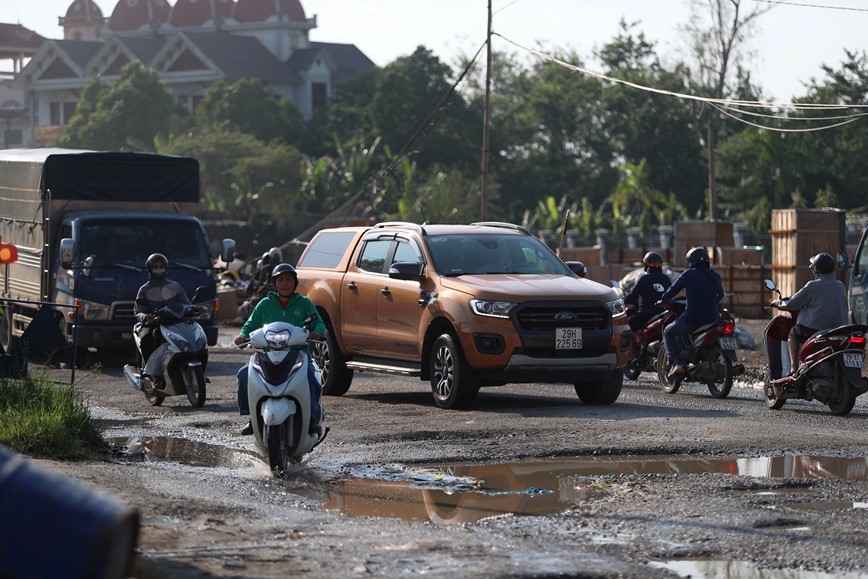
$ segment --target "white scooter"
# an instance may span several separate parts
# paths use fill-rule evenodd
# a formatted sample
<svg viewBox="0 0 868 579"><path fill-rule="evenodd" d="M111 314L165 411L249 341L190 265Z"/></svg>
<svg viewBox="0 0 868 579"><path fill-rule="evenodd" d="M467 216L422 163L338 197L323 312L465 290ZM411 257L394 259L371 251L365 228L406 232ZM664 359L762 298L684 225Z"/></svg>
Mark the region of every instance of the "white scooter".
<svg viewBox="0 0 868 579"><path fill-rule="evenodd" d="M169 304L155 311L156 319L149 325L158 326L163 341L154 350L141 369L128 364L124 366L124 375L134 388L143 391L148 402L155 407L161 405L167 396L186 394L193 407L202 407L206 396L206 384L205 371L208 359L207 337L202 327L194 318L201 312L197 305ZM140 324L136 324L133 333L137 351L141 352ZM200 286L192 298L193 303L206 287Z"/></svg>
<svg viewBox="0 0 868 579"><path fill-rule="evenodd" d="M325 428L318 433L308 433L311 419L311 403L308 376L311 364L315 379L321 384L322 371L306 352L290 349L308 344L309 331L307 327L300 327L284 322L272 322L249 334L249 342L242 344L241 348L249 346L257 351L251 357L248 364L248 388L247 393L255 443L261 454L265 457L273 473L278 476L285 474L290 465L298 462L324 440L329 429ZM309 325L316 317L305 319L305 326Z"/></svg>

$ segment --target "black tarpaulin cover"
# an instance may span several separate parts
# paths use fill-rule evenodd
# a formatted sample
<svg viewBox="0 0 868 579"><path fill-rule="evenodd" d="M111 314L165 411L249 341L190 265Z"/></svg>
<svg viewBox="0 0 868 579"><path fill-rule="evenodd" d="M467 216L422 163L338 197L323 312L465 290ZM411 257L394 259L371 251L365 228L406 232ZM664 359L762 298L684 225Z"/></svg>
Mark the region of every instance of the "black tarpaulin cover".
<svg viewBox="0 0 868 579"><path fill-rule="evenodd" d="M86 152L70 154L50 154L45 160L41 190L50 190L52 199L66 199L90 201L140 201L194 203L199 203L199 164L194 158L130 152Z"/></svg>

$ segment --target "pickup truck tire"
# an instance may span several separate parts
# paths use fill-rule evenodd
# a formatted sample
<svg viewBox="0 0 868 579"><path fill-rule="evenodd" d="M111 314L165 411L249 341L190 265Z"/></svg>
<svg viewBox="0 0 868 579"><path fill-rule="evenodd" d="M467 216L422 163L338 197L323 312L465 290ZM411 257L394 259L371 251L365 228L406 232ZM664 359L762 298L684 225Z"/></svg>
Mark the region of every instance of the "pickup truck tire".
<svg viewBox="0 0 868 579"><path fill-rule="evenodd" d="M479 391L480 381L476 373L467 363L459 343L451 334L442 334L434 342L430 358L430 381L435 402L438 407L446 409L460 409L469 407Z"/></svg>
<svg viewBox="0 0 868 579"><path fill-rule="evenodd" d="M607 379L587 382L574 383L574 388L579 398L584 404L591 405L609 405L614 403L618 398L623 387L624 373L623 369L615 369Z"/></svg>
<svg viewBox="0 0 868 579"><path fill-rule="evenodd" d="M347 359L341 354L333 335L333 331L328 327L324 341L311 342L311 350L312 356L322 371L323 394L333 396L341 396L347 392L352 382L354 371L346 366Z"/></svg>

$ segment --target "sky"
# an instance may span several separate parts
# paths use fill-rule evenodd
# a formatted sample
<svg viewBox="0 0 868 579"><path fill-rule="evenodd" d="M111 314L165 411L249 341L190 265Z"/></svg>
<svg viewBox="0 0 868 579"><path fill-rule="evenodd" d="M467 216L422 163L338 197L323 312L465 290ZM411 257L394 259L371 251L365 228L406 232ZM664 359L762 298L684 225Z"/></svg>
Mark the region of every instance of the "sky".
<svg viewBox="0 0 868 579"><path fill-rule="evenodd" d="M353 43L381 67L401 56L409 55L422 44L454 68L458 55L472 56L484 43L487 27L488 0L301 0L308 17L316 15L318 27L311 32L311 41ZM804 86L811 78L823 79L822 64L838 69L845 58L844 49L861 52L868 47L868 3L864 0L746 0L748 10L757 2L778 4L759 19L755 34L747 46L753 54L750 66L754 82L762 87L766 97L782 102L805 93ZM572 50L581 56L586 69L598 70L592 58L593 50L611 40L618 31L620 19L638 23L637 29L656 45L658 55L666 62L688 58L686 36L680 29L689 19L688 0L492 0L494 32L527 47L556 47ZM0 0L0 21L18 23L49 38L63 38L57 17L64 15L72 0ZM492 45L495 50L515 52L536 58L496 36ZM107 17L118 0L94 0Z"/></svg>

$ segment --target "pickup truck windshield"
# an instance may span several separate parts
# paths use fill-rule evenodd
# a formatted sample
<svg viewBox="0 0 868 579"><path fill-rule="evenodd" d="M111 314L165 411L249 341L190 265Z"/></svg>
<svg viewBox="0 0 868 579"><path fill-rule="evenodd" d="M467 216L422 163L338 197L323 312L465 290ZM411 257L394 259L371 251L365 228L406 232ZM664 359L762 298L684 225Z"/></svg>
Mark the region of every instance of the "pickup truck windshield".
<svg viewBox="0 0 868 579"><path fill-rule="evenodd" d="M154 253L165 254L173 266L185 266L201 269L212 267L207 245L201 229L197 222L190 220L169 219L163 220L124 220L98 221L90 220L84 223L80 232L78 247L81 259L94 255L94 266L131 266L143 269L148 256Z"/></svg>
<svg viewBox="0 0 868 579"><path fill-rule="evenodd" d="M426 241L437 271L446 276L498 274L542 274L573 275L563 262L546 246L536 237L493 234L457 234L427 237Z"/></svg>

